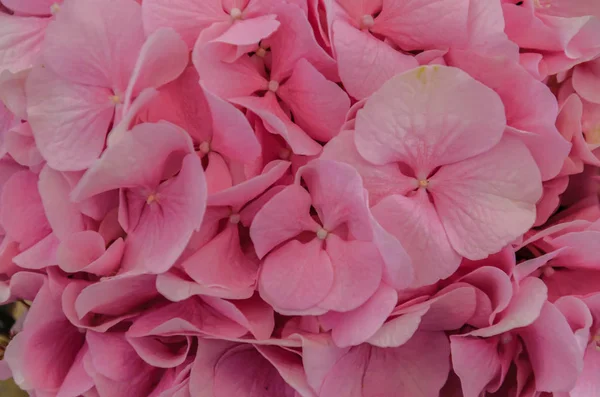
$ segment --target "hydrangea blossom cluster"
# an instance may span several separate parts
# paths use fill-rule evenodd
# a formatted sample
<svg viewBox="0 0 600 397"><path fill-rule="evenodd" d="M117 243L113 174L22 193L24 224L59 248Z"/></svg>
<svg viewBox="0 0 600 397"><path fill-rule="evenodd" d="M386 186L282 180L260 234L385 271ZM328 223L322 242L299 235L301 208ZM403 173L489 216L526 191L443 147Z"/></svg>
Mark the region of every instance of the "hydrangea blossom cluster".
<svg viewBox="0 0 600 397"><path fill-rule="evenodd" d="M599 397L600 393L600 1L591 0L0 0L0 303L22 300L31 306L18 324L0 362L0 373L36 397Z"/></svg>

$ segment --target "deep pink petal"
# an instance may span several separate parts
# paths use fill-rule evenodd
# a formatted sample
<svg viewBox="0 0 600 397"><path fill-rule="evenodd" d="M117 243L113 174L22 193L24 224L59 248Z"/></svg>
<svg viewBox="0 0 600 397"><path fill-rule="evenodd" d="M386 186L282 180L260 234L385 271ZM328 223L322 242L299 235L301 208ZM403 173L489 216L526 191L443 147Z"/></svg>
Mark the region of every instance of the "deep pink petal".
<svg viewBox="0 0 600 397"><path fill-rule="evenodd" d="M483 339L457 336L450 336L451 344L451 353L453 369L456 372L460 379L464 397L479 397L489 384L500 373L500 360L497 350L497 342L493 339Z"/></svg>

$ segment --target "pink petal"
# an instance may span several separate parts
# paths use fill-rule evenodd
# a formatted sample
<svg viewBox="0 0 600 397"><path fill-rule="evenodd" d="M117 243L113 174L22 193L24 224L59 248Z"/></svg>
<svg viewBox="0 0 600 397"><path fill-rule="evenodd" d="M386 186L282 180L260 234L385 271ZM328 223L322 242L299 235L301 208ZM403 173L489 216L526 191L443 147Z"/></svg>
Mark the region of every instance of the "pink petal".
<svg viewBox="0 0 600 397"><path fill-rule="evenodd" d="M296 240L292 240L274 250L264 259L259 277L259 290L262 298L273 306L279 311L301 311L309 309L316 305L325 298L332 287L334 276L334 272L329 257L323 249L321 240L315 238L309 242L304 244Z"/></svg>
<svg viewBox="0 0 600 397"><path fill-rule="evenodd" d="M285 381L289 385L293 387L293 389L297 391L296 396L301 395L301 396L314 397L316 396L310 387L307 381L305 372L299 355L283 349L269 346L257 346L254 347L278 370L279 374Z"/></svg>
<svg viewBox="0 0 600 397"><path fill-rule="evenodd" d="M361 179L358 173L349 165L335 161L318 159L310 162L299 170L296 176L298 182L302 178L308 189L312 200L312 204L318 214L324 228L329 231L333 231L343 224L347 224L349 231L354 238L366 241L373 240L373 234L371 230L370 217Z"/></svg>
<svg viewBox="0 0 600 397"><path fill-rule="evenodd" d="M303 58L311 64L328 79L334 79L336 71L334 61L318 44L314 36L313 30L303 11L297 5L286 3L280 3L276 8L277 18L281 24L278 30L264 42L270 46L272 54L271 78L279 82L291 75L294 68L299 60Z"/></svg>
<svg viewBox="0 0 600 397"><path fill-rule="evenodd" d="M282 109L276 97L273 93L269 92L263 98L255 97L232 98L230 102L246 108L261 118L266 128L270 133L281 135L295 154L304 155L317 155L321 150L321 146L316 142L303 130L299 126L292 122Z"/></svg>
<svg viewBox="0 0 600 397"><path fill-rule="evenodd" d="M312 137L319 141L326 142L333 138L340 130L350 106L350 101L346 93L335 83L326 79L321 73L305 59L300 59L295 65L290 78L278 89L277 94L289 107L296 123Z"/></svg>
<svg viewBox="0 0 600 397"><path fill-rule="evenodd" d="M125 250L121 266L126 271L132 270L155 273L161 273L169 269L183 252L191 237L194 230L199 230L205 212L207 191L204 183L202 166L198 157L194 154L189 154L184 158L179 174L160 185L155 193L159 199L155 202L147 203L134 230L129 231L125 245Z"/></svg>
<svg viewBox="0 0 600 397"><path fill-rule="evenodd" d="M47 16L51 14L51 7L53 3L54 5L54 0L34 0L25 2L18 0L3 0L2 4L8 8L21 14L36 15Z"/></svg>
<svg viewBox="0 0 600 397"><path fill-rule="evenodd" d="M114 113L114 103L110 101L111 91L105 88L79 85L60 78L47 68L36 67L30 74L26 85L28 118L38 147L43 157L52 168L62 171L83 170L90 166L99 156L103 149L108 128ZM63 98L60 102L54 99L58 97Z"/></svg>
<svg viewBox="0 0 600 397"><path fill-rule="evenodd" d="M469 335L483 337L488 337L501 334L516 328L525 327L531 324L538 318L547 298L547 288L541 279L529 277L522 281L518 291L514 295L509 305L503 312L499 314L500 320L495 324L489 327L476 330L469 333Z"/></svg>
<svg viewBox="0 0 600 397"><path fill-rule="evenodd" d="M147 33L151 33L161 28L166 27L173 28L183 39L187 44L189 48L192 48L201 31L216 22L229 20L230 16L223 9L221 0L210 0L199 3L188 0L179 0L167 2L164 0L148 0L142 9L144 27Z"/></svg>
<svg viewBox="0 0 600 397"><path fill-rule="evenodd" d="M8 70L14 73L30 68L37 61L46 30L50 19L46 18L24 17L4 14L0 12L0 70Z"/></svg>
<svg viewBox="0 0 600 397"><path fill-rule="evenodd" d="M347 347L361 344L371 338L382 325L390 314L397 303L397 294L395 290L383 284L382 284L378 290L371 296L369 300L355 310L343 314L335 325L332 332L332 338L335 344L340 347Z"/></svg>
<svg viewBox="0 0 600 397"><path fill-rule="evenodd" d="M188 63L189 57L188 50L185 44L177 33L171 29L159 29L150 35L142 46L126 90L124 99L125 103L124 112L126 112L134 97L138 95L143 89L150 88L157 88L177 78L184 70Z"/></svg>
<svg viewBox="0 0 600 397"><path fill-rule="evenodd" d="M141 7L133 1L110 0L99 2L92 0L83 0L75 2L66 2L47 30L43 48L44 62L51 70L62 78L73 83L97 86L117 90L116 95L123 93L127 86L140 50L145 39L141 17Z"/></svg>
<svg viewBox="0 0 600 397"><path fill-rule="evenodd" d="M355 135L353 131L341 131L339 134L326 144L319 158L323 159L340 161L352 165L362 178L363 184L369 195L369 201L371 205L377 204L380 200L389 195L394 194L404 195L415 188L414 179L403 175L399 168L396 164L375 165L366 161L357 151L355 143Z"/></svg>
<svg viewBox="0 0 600 397"><path fill-rule="evenodd" d="M90 357L94 367L94 370L114 380L127 380L143 369L144 364L140 358L136 356L135 352L127 340L122 333L100 333L89 331L86 334L86 340L90 350Z"/></svg>
<svg viewBox="0 0 600 397"><path fill-rule="evenodd" d="M0 73L0 99L4 104L14 115L23 120L27 119L26 104L27 100L25 90L26 81L29 75L29 70L22 71L14 74L7 70Z"/></svg>
<svg viewBox="0 0 600 397"><path fill-rule="evenodd" d="M47 219L55 235L61 240L68 237L71 234L86 230L86 226L85 219L74 203L70 202L69 197L71 186L65 178L62 173L54 170L48 166L45 166L40 173L38 184L39 191Z"/></svg>
<svg viewBox="0 0 600 397"><path fill-rule="evenodd" d="M274 313L272 307L259 298L257 294L249 299L230 301L222 299L210 297L204 297L203 300L220 313L244 327L258 340L262 340L270 338L273 332L275 325Z"/></svg>
<svg viewBox="0 0 600 397"><path fill-rule="evenodd" d="M542 391L568 392L573 388L583 367L583 362L580 350L572 331L564 317L556 307L547 301L542 308L540 315L531 325L519 331L520 336L525 344L535 376L536 389Z"/></svg>
<svg viewBox="0 0 600 397"><path fill-rule="evenodd" d="M342 312L353 310L365 303L377 290L382 280L382 259L375 245L369 242L353 241L344 241L333 234L327 237L326 250L334 270L334 281L327 297L319 303L319 307Z"/></svg>
<svg viewBox="0 0 600 397"><path fill-rule="evenodd" d="M460 257L451 247L441 222L433 206L424 191L420 190L412 197L406 197L394 195L384 199L372 208L373 215L385 230L397 238L404 247L412 260L415 276L413 287L425 286L450 276L458 267L460 263Z"/></svg>
<svg viewBox="0 0 600 397"><path fill-rule="evenodd" d="M536 165L525 146L516 139L505 138L496 146L488 152L464 161L443 167L431 179L430 189L439 215L453 248L462 255L470 259L482 259L492 253L500 251L502 247L521 235L531 227L535 220L535 205L542 193L541 179Z"/></svg>
<svg viewBox="0 0 600 397"><path fill-rule="evenodd" d="M255 250L259 258L262 258L279 244L289 239L294 237L304 231L317 231L319 226L309 215L311 204L311 198L307 191L298 185L290 185L276 195L262 207L255 216L250 229L250 236L254 245Z"/></svg>
<svg viewBox="0 0 600 397"><path fill-rule="evenodd" d="M258 270L258 263L256 263L242 251L237 224L230 224L219 234L199 250L184 261L181 266L192 279L207 289L206 294L223 298L243 299L251 297L255 289Z"/></svg>
<svg viewBox="0 0 600 397"><path fill-rule="evenodd" d="M597 395L600 391L600 387L597 380L597 375L600 370L600 349L590 345L585 354L583 371L580 374L575 387L570 392L570 397L585 397Z"/></svg>
<svg viewBox="0 0 600 397"><path fill-rule="evenodd" d="M573 71L573 80L572 78L573 87L580 96L587 101L594 103L600 103L600 96L594 89L600 81L600 62L594 61L589 62L577 66Z"/></svg>
<svg viewBox="0 0 600 397"><path fill-rule="evenodd" d="M384 164L392 162L403 162L411 166L419 178L426 178L437 166L456 162L487 151L499 141L505 126L505 117L502 103L497 95L490 89L472 78L461 70L438 66L424 66L397 76L387 81L376 93L371 96L357 116L355 140L358 151L367 160L376 164ZM406 144L408 138L411 143Z"/></svg>
<svg viewBox="0 0 600 397"><path fill-rule="evenodd" d="M96 232L89 230L72 234L62 241L57 250L57 263L60 268L66 272L71 273L82 271L103 276L109 276L115 274L119 267L124 248L123 240L119 239L114 242L106 249L104 239Z"/></svg>
<svg viewBox="0 0 600 397"><path fill-rule="evenodd" d="M501 369L499 356L497 351L498 347L495 339L483 339L457 336L450 336L451 344L451 353L453 369L460 378L464 397L479 397L499 373Z"/></svg>
<svg viewBox="0 0 600 397"><path fill-rule="evenodd" d="M103 154L101 159L90 168L72 191L71 196L73 200L79 201L103 192L119 188L140 186L155 187L162 178L165 167L174 155L184 156L186 152L193 153L192 143L188 135L177 127L169 123L163 122L159 123L146 123L138 125L128 132L117 142L109 147ZM152 135L152 139L147 138Z"/></svg>
<svg viewBox="0 0 600 397"><path fill-rule="evenodd" d="M227 102L214 95L203 87L202 89L204 94L212 117L212 122L213 134L211 144L211 148L220 153L229 159L246 163L255 159L260 155L261 148L252 128L243 113Z"/></svg>
<svg viewBox="0 0 600 397"><path fill-rule="evenodd" d="M163 337L159 338L152 336L147 337L133 338L128 338L128 341L135 350L138 355L148 364L160 368L174 368L184 363L189 353L192 342L190 336L181 336Z"/></svg>
<svg viewBox="0 0 600 397"><path fill-rule="evenodd" d="M348 94L357 99L367 98L377 90L388 80L397 74L401 73L418 66L416 59L393 49L393 48L364 31L360 31L342 20L336 20L333 26L333 43L336 53L340 77Z"/></svg>
<svg viewBox="0 0 600 397"><path fill-rule="evenodd" d="M17 126L7 131L5 135L5 145L6 149L13 159L24 166L34 167L40 165L44 160L36 146L32 131L29 123L22 123Z"/></svg>
<svg viewBox="0 0 600 397"><path fill-rule="evenodd" d="M289 168L290 162L277 160L272 162L264 169L262 174L249 179L228 189L222 190L213 194L208 197L208 206L230 206L235 210L240 208L260 195L285 174Z"/></svg>
<svg viewBox="0 0 600 397"><path fill-rule="evenodd" d="M229 44L237 46L245 46L257 44L263 39L267 38L279 28L280 22L276 20L276 15L264 15L258 17L238 20L231 24L226 31L217 37L211 40L211 42L215 42Z"/></svg>
<svg viewBox="0 0 600 397"><path fill-rule="evenodd" d="M221 98L228 99L239 97L248 96L257 91L263 90L267 88L268 82L258 70L256 66L249 57L241 57L232 63L222 62L218 56L218 49L217 45L201 45L201 43L197 43L192 56L193 63L201 77L201 80L205 88ZM233 80L237 84L230 84Z"/></svg>
<svg viewBox="0 0 600 397"><path fill-rule="evenodd" d="M368 343L374 346L385 348L390 348L402 346L409 341L418 329L423 315L427 312L428 306L424 306L419 309L406 314L404 314L385 323L382 326L373 336L368 339Z"/></svg>
<svg viewBox="0 0 600 397"><path fill-rule="evenodd" d="M47 267L56 265L56 253L60 242L56 236L52 233L51 233L29 248L23 251L19 254L13 257L12 260L16 265L22 268L39 270Z"/></svg>
<svg viewBox="0 0 600 397"><path fill-rule="evenodd" d="M231 172L229 166L224 158L216 152L210 152L208 155L208 165L204 173L206 178L208 196L230 188L233 186L233 182Z"/></svg>
<svg viewBox="0 0 600 397"><path fill-rule="evenodd" d="M384 0L382 10L375 20L375 25L370 29L375 33L380 34L389 38L403 49L408 51L426 48L444 48L464 42L467 37L467 31L469 16L469 3L446 0L434 2L430 0L404 1ZM430 29L422 29L426 26L435 27Z"/></svg>
<svg viewBox="0 0 600 397"><path fill-rule="evenodd" d="M0 223L9 237L19 243L22 250L27 249L48 235L52 231L46 218L37 186L38 176L28 171L21 171L16 173L4 184L0 198Z"/></svg>

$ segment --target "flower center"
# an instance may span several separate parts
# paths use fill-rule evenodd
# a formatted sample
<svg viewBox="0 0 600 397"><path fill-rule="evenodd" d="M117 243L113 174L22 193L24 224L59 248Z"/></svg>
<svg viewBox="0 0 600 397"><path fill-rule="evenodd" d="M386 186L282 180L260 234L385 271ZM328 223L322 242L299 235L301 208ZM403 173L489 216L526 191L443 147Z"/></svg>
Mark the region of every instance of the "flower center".
<svg viewBox="0 0 600 397"><path fill-rule="evenodd" d="M291 152L290 150L286 148L282 148L279 152L278 154L280 159L284 160L288 160L290 158Z"/></svg>
<svg viewBox="0 0 600 397"><path fill-rule="evenodd" d="M321 240L325 240L327 237L329 233L326 229L322 228L321 228L316 231L317 238Z"/></svg>
<svg viewBox="0 0 600 397"><path fill-rule="evenodd" d="M229 222L233 224L238 224L240 222L240 218L241 219L239 214L235 213L236 214L231 214L229 218Z"/></svg>
<svg viewBox="0 0 600 397"><path fill-rule="evenodd" d="M230 16L232 20L238 20L242 19L242 11L238 8L232 8L230 12Z"/></svg>
<svg viewBox="0 0 600 397"><path fill-rule="evenodd" d="M429 181L427 179L423 179L418 181L419 188L423 188L426 189L429 185Z"/></svg>
<svg viewBox="0 0 600 397"><path fill-rule="evenodd" d="M600 144L600 125L598 125L593 128L589 129L585 134L585 139L588 144Z"/></svg>
<svg viewBox="0 0 600 397"><path fill-rule="evenodd" d="M279 87L279 82L278 82L274 80L270 80L268 84L268 90L273 92L276 93Z"/></svg>
<svg viewBox="0 0 600 397"><path fill-rule="evenodd" d="M368 14L366 14L362 16L360 20L360 25L361 29L369 29L373 26L375 22L373 16Z"/></svg>
<svg viewBox="0 0 600 397"><path fill-rule="evenodd" d="M60 10L61 6L57 3L53 3L50 7L50 11L52 15L53 15L57 14Z"/></svg>
<svg viewBox="0 0 600 397"><path fill-rule="evenodd" d="M204 141L199 145L198 149L201 153L205 154L209 153L211 149L210 144L208 141Z"/></svg>
<svg viewBox="0 0 600 397"><path fill-rule="evenodd" d="M116 94L115 95L109 96L109 98L112 104L117 105L122 103L122 99L120 95Z"/></svg>
<svg viewBox="0 0 600 397"><path fill-rule="evenodd" d="M148 205L150 205L156 202L158 202L158 194L156 193L151 193L148 197L146 201Z"/></svg>

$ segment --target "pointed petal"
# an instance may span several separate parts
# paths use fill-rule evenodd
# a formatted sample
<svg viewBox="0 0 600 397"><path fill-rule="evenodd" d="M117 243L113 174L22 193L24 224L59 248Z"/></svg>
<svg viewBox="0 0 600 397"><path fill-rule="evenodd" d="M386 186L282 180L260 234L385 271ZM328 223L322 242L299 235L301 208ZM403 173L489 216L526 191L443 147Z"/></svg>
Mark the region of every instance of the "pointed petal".
<svg viewBox="0 0 600 397"><path fill-rule="evenodd" d="M451 344L451 353L453 369L460 378L464 397L479 397L489 384L500 372L500 359L497 352L497 346L494 339L483 339L458 336L450 336Z"/></svg>

